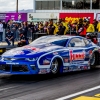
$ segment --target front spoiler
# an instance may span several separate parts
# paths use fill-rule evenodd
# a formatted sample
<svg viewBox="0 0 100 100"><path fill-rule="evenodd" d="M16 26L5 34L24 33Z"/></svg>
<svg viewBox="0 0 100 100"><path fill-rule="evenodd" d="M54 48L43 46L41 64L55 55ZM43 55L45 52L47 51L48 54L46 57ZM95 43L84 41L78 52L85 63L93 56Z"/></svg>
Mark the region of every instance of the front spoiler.
<svg viewBox="0 0 100 100"><path fill-rule="evenodd" d="M37 66L36 62L28 62L24 61L26 62L22 61L0 61L0 67L3 65L4 66L8 65L9 67L9 72L8 70L4 71L6 70L1 70L0 68L0 75L4 74L5 75L27 75L38 74L39 72L39 70ZM12 70L12 66L20 66L21 65L26 65L28 70L28 71L23 72L25 71L14 71ZM36 66L36 69L34 70L29 66L32 65Z"/></svg>

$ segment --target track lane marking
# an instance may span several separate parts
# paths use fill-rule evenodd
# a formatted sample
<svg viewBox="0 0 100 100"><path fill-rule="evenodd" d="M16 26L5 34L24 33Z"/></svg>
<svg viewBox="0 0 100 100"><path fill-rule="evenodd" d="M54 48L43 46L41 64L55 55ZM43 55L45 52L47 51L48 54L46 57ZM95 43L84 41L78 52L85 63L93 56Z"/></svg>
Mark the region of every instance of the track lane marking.
<svg viewBox="0 0 100 100"><path fill-rule="evenodd" d="M81 96L82 97L78 97L74 99L71 100L100 100L100 98L93 97Z"/></svg>
<svg viewBox="0 0 100 100"><path fill-rule="evenodd" d="M15 88L19 86L14 86L12 87L4 88L0 89L0 91L2 91Z"/></svg>
<svg viewBox="0 0 100 100"><path fill-rule="evenodd" d="M96 94L95 97L99 97L100 99L100 94Z"/></svg>
<svg viewBox="0 0 100 100"><path fill-rule="evenodd" d="M100 85L86 90L84 90L70 95L68 95L54 100L63 100L71 98L82 94L96 90L100 88Z"/></svg>

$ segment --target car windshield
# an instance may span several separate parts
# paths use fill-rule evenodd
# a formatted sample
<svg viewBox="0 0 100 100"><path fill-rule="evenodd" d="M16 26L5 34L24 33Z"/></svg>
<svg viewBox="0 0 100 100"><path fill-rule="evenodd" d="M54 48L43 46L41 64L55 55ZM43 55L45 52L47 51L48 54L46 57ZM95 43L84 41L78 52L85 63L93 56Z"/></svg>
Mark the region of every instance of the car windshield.
<svg viewBox="0 0 100 100"><path fill-rule="evenodd" d="M31 46L36 45L40 45L44 43L44 44L48 44L49 43L61 46L65 46L66 42L67 44L68 39L66 38L67 39L59 37L55 37L51 36L52 37L48 36L44 36L42 37L41 37L35 40L31 43L30 44Z"/></svg>

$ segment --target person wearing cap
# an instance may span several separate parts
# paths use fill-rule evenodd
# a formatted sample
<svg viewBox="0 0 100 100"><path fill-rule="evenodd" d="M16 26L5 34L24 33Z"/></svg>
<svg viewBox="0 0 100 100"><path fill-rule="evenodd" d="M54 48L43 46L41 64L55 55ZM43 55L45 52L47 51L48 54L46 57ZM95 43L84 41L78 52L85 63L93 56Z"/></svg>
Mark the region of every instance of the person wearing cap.
<svg viewBox="0 0 100 100"><path fill-rule="evenodd" d="M14 46L14 33L10 31L10 29L7 29L5 41L7 42L8 45L11 45L11 42L12 42L12 46ZM11 42L10 41L11 41Z"/></svg>
<svg viewBox="0 0 100 100"><path fill-rule="evenodd" d="M20 33L19 36L20 36L20 40L17 45L19 47L21 47L25 45L29 44L28 39L27 40L26 35L25 37L23 33Z"/></svg>

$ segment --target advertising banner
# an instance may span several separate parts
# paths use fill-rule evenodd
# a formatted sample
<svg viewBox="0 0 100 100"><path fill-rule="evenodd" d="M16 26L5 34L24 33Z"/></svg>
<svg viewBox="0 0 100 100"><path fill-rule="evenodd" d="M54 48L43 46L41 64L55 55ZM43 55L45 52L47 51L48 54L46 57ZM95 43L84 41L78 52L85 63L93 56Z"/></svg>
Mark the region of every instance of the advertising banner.
<svg viewBox="0 0 100 100"><path fill-rule="evenodd" d="M59 17L59 13L28 13L27 15L28 21L35 21L33 22L37 21L35 22L42 21L48 21L49 19L53 19L57 20Z"/></svg>
<svg viewBox="0 0 100 100"><path fill-rule="evenodd" d="M0 20L8 22L6 21L10 20L21 21L27 21L27 13L0 13Z"/></svg>
<svg viewBox="0 0 100 100"><path fill-rule="evenodd" d="M93 22L94 17L94 13L60 13L59 16L59 18L70 18L72 20L76 18L89 18L91 23Z"/></svg>
<svg viewBox="0 0 100 100"><path fill-rule="evenodd" d="M99 21L100 21L100 13L97 13L96 16L96 20Z"/></svg>

